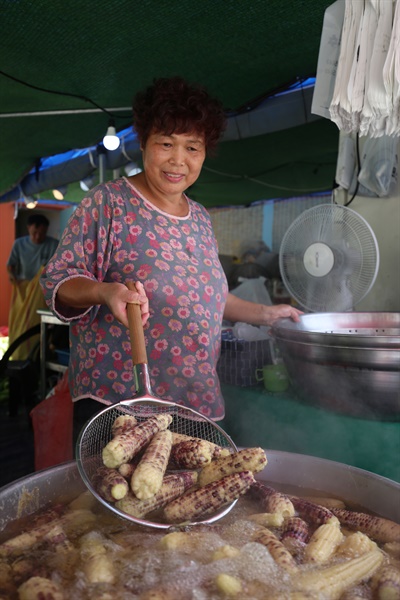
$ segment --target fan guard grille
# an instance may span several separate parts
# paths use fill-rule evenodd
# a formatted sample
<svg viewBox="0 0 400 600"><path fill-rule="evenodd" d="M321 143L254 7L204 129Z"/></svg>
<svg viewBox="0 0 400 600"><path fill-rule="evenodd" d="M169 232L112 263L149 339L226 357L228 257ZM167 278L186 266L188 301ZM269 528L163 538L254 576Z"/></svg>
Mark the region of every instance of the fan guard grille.
<svg viewBox="0 0 400 600"><path fill-rule="evenodd" d="M282 240L279 257L281 275L286 289L301 306L313 312L349 311L367 295L375 281L379 266L379 249L375 235L367 221L352 209L334 204L323 204L304 211L289 227Z"/></svg>

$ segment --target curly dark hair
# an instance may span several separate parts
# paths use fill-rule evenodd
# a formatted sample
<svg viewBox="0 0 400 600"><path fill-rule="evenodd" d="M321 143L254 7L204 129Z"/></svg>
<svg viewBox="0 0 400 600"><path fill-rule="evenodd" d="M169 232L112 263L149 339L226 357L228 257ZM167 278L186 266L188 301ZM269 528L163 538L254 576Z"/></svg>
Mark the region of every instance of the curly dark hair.
<svg viewBox="0 0 400 600"><path fill-rule="evenodd" d="M174 77L154 79L152 84L143 91L136 94L133 103L133 125L138 135L140 142L144 147L151 132L156 131L167 135L193 132L204 136L206 152L214 150L226 126L226 119L221 102L209 95L205 88L198 84L191 84L179 76Z"/></svg>

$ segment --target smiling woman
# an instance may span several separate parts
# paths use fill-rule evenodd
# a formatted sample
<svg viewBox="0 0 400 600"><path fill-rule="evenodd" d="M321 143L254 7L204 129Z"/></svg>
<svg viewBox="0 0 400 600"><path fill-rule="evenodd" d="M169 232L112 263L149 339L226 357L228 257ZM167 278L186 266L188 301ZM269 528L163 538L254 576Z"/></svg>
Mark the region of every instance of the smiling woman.
<svg viewBox="0 0 400 600"><path fill-rule="evenodd" d="M207 153L213 150L225 127L225 118L221 103L210 96L201 86L191 84L178 77L156 80L149 88L136 96L133 107L134 122L143 155L143 172L102 184L91 190L71 217L55 255L47 267L42 279L42 285L48 305L60 319L70 323L71 356L69 373L72 399L77 400L77 413L88 403L90 411L99 409L98 402L109 404L134 397L136 390L132 364L126 305L139 302L151 366L149 371L152 388L157 396L186 405L216 420L224 418L224 407L216 367L220 352L222 318L267 325L282 315L298 319L298 310L286 305L271 307L244 301L229 294L226 278L218 257L218 249L209 214L204 207L190 199L185 192L198 178ZM128 289L127 282L135 282L136 288ZM89 417L85 408L82 421Z"/></svg>

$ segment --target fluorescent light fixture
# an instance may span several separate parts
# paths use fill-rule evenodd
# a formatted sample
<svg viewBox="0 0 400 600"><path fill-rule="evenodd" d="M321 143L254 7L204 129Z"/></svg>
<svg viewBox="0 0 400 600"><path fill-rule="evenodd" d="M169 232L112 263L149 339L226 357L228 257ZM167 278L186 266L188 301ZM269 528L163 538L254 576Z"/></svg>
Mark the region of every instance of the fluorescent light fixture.
<svg viewBox="0 0 400 600"><path fill-rule="evenodd" d="M63 186L59 186L59 187L52 190L53 194L55 199L59 200L63 200L64 199L67 192L67 186L65 185Z"/></svg>
<svg viewBox="0 0 400 600"><path fill-rule="evenodd" d="M106 134L103 139L103 144L106 149L112 151L118 148L120 144L120 140L116 133L115 125L113 120L110 120Z"/></svg>

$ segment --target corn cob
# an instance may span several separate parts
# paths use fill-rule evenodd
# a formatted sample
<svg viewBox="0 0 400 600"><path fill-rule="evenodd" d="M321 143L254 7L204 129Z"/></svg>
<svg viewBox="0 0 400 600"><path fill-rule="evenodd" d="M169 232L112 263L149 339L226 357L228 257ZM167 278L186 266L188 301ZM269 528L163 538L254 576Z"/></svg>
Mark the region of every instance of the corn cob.
<svg viewBox="0 0 400 600"><path fill-rule="evenodd" d="M72 524L78 529L85 525L90 526L96 519L95 515L89 510L80 509L71 511L60 517L58 516L49 521L43 522L41 525L33 527L28 531L9 539L0 545L0 556L8 556L21 554L33 546L39 541L43 539L57 524L66 529L67 536L68 534L67 528Z"/></svg>
<svg viewBox="0 0 400 600"><path fill-rule="evenodd" d="M327 562L333 554L343 539L343 535L338 524L330 523L325 523L327 524L320 525L313 533L304 551L304 558L306 562L321 563Z"/></svg>
<svg viewBox="0 0 400 600"><path fill-rule="evenodd" d="M298 571L298 568L296 562L290 553L277 537L277 536L268 529L263 527L260 527L255 531L253 540L267 547L267 548L275 562L285 570L290 573L294 573Z"/></svg>
<svg viewBox="0 0 400 600"><path fill-rule="evenodd" d="M282 514L278 513L257 513L248 516L247 519L260 525L264 527L280 527L284 522L284 518Z"/></svg>
<svg viewBox="0 0 400 600"><path fill-rule="evenodd" d="M178 498L169 504L164 509L164 513L167 521L173 523L178 522L180 523L194 520L198 517L202 517L214 512L233 501L246 492L251 484L255 481L251 471L243 471L241 472L228 475L217 481L210 483L205 486L188 493L184 496Z"/></svg>
<svg viewBox="0 0 400 600"><path fill-rule="evenodd" d="M398 600L400 597L400 571L392 565L386 565L374 575L373 586L376 597L380 600Z"/></svg>
<svg viewBox="0 0 400 600"><path fill-rule="evenodd" d="M240 553L239 549L233 546L227 544L216 549L213 553L210 560L215 561L220 560L228 558L233 558L237 557Z"/></svg>
<svg viewBox="0 0 400 600"><path fill-rule="evenodd" d="M158 432L166 429L172 421L172 416L169 414L155 415L142 422L129 432L115 436L103 449L102 456L104 465L110 468L118 468L121 464L129 462L142 448L147 445L152 437Z"/></svg>
<svg viewBox="0 0 400 600"><path fill-rule="evenodd" d="M361 532L356 532L347 536L340 545L337 550L336 555L350 558L354 558L363 554L371 551L377 548L376 542L374 542L367 536Z"/></svg>
<svg viewBox="0 0 400 600"><path fill-rule="evenodd" d="M383 549L384 551L393 557L396 558L400 559L400 542L389 542L384 544Z"/></svg>
<svg viewBox="0 0 400 600"><path fill-rule="evenodd" d="M312 522L317 525L332 522L337 522L337 518L336 518L331 510L324 507L313 502L294 496L289 496L290 499L294 507L301 517L311 521Z"/></svg>
<svg viewBox="0 0 400 600"><path fill-rule="evenodd" d="M81 556L83 564L83 571L89 583L113 583L115 580L115 571L112 559L107 555L107 551L100 534L92 532L81 538Z"/></svg>
<svg viewBox="0 0 400 600"><path fill-rule="evenodd" d="M154 511L165 506L169 502L180 496L197 482L197 473L194 471L187 471L165 476L159 492L152 497L146 500L139 500L129 492L122 500L116 502L115 506L119 509L136 518L141 518Z"/></svg>
<svg viewBox="0 0 400 600"><path fill-rule="evenodd" d="M113 437L131 431L138 423L136 418L132 415L124 414L117 417L114 421L112 425L112 433Z"/></svg>
<svg viewBox="0 0 400 600"><path fill-rule="evenodd" d="M270 513L278 513L286 517L294 516L295 512L294 506L287 496L260 482L255 482L250 489L250 495L257 500L266 511Z"/></svg>
<svg viewBox="0 0 400 600"><path fill-rule="evenodd" d="M183 441L174 445L171 451L171 460L176 468L189 469L199 469L210 463L213 455L213 450L210 444L206 440L196 439L185 441Z"/></svg>
<svg viewBox="0 0 400 600"><path fill-rule="evenodd" d="M64 600L65 597L62 590L56 583L47 578L41 577L31 577L19 587L18 592L20 600L46 599L48 598L52 600Z"/></svg>
<svg viewBox="0 0 400 600"><path fill-rule="evenodd" d="M216 586L219 592L220 592L226 596L232 597L236 596L242 592L242 584L239 578L233 576L226 573L221 573L217 575L215 580Z"/></svg>
<svg viewBox="0 0 400 600"><path fill-rule="evenodd" d="M342 500L334 498L328 497L322 497L312 496L308 497L306 496L302 496L303 499L314 503L329 509L334 508L346 508L345 504Z"/></svg>
<svg viewBox="0 0 400 600"><path fill-rule="evenodd" d="M305 547L309 537L309 528L307 523L299 517L289 517L284 520L283 531L281 541L288 551L293 555L295 555Z"/></svg>
<svg viewBox="0 0 400 600"><path fill-rule="evenodd" d="M225 448L214 443L208 440L202 440L203 439L174 432L173 431L173 436L172 445L174 446L179 443L186 441L190 441L194 440L196 441L201 440L208 443L210 447L213 458L217 458L221 456L226 456L231 453L229 448Z"/></svg>
<svg viewBox="0 0 400 600"><path fill-rule="evenodd" d="M342 509L332 509L332 513L337 517L342 524L349 527L360 531L372 538L380 542L385 542L400 541L400 525L392 521L383 518L370 515L363 513L355 512Z"/></svg>
<svg viewBox="0 0 400 600"><path fill-rule="evenodd" d="M262 448L248 448L214 460L203 468L199 475L199 484L201 487L218 480L227 475L244 471L250 471L255 474L263 469L267 463L265 452Z"/></svg>
<svg viewBox="0 0 400 600"><path fill-rule="evenodd" d="M93 477L92 484L102 498L109 502L114 502L122 498L127 494L129 487L125 478L115 469L110 469L106 467L99 467Z"/></svg>
<svg viewBox="0 0 400 600"><path fill-rule="evenodd" d="M146 449L137 467L134 469L131 480L131 488L137 498L144 500L152 497L160 490L171 451L172 439L172 435L171 431L167 429L156 434L152 439Z"/></svg>
<svg viewBox="0 0 400 600"><path fill-rule="evenodd" d="M345 562L337 563L324 569L312 570L297 574L293 580L293 584L296 590L303 592L309 592L315 595L316 598L323 598L327 600L338 600L346 589L359 584L361 581L369 579L381 565L384 558L382 552L374 550L357 558Z"/></svg>

